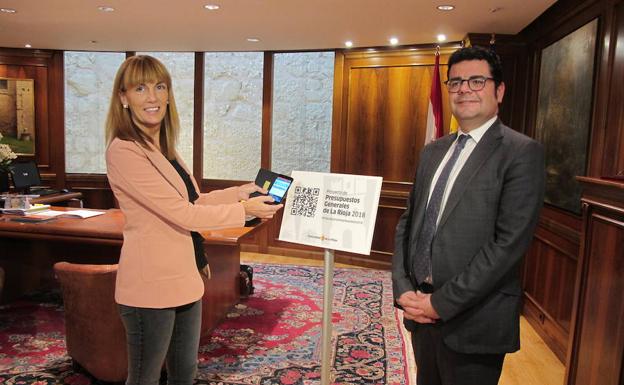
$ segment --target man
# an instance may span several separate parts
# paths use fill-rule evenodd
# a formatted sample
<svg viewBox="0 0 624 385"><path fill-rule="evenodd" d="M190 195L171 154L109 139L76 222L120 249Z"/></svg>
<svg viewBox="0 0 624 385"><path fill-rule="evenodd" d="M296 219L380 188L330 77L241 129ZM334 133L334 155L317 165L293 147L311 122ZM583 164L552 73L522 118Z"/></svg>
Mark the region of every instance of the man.
<svg viewBox="0 0 624 385"><path fill-rule="evenodd" d="M452 111L460 126L458 134L448 135L430 144L423 149L406 211L397 224L393 262L393 289L397 305L404 310L405 325L411 332L417 367L417 385L486 385L498 383L505 354L519 349L519 317L521 296L520 269L523 256L529 246L543 200L544 180L544 162L542 145L506 126L496 116L505 91L500 60L494 52L472 46L454 52L449 59L447 87Z"/></svg>

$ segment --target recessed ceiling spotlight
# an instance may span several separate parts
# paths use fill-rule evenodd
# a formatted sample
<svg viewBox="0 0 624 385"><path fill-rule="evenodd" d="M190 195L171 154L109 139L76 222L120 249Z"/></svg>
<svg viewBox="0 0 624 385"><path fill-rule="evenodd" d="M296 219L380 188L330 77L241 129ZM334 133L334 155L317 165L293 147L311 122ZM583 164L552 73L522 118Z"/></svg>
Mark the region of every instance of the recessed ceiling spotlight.
<svg viewBox="0 0 624 385"><path fill-rule="evenodd" d="M30 44L25 44L25 48L32 48L32 45Z"/></svg>
<svg viewBox="0 0 624 385"><path fill-rule="evenodd" d="M347 41L344 43L347 48L349 48L353 46L353 42L351 41Z"/></svg>
<svg viewBox="0 0 624 385"><path fill-rule="evenodd" d="M399 41L398 38L394 37L391 37L389 40L390 44L393 45L397 45Z"/></svg>
<svg viewBox="0 0 624 385"><path fill-rule="evenodd" d="M246 39L249 42L259 42L260 40L261 39L250 37Z"/></svg>
<svg viewBox="0 0 624 385"><path fill-rule="evenodd" d="M451 11L455 9L455 6L453 5L447 4L445 5L441 5L437 6L437 9L441 11Z"/></svg>
<svg viewBox="0 0 624 385"><path fill-rule="evenodd" d="M446 41L447 38L445 34L438 34L437 36L437 40L438 42L442 42Z"/></svg>
<svg viewBox="0 0 624 385"><path fill-rule="evenodd" d="M99 11L104 12L113 12L116 10L112 7L108 6L99 6L98 9Z"/></svg>
<svg viewBox="0 0 624 385"><path fill-rule="evenodd" d="M0 8L0 12L5 13L13 14L17 12L15 9L9 8Z"/></svg>
<svg viewBox="0 0 624 385"><path fill-rule="evenodd" d="M220 6L216 4L208 4L204 5L204 8L208 10L213 11L220 9Z"/></svg>

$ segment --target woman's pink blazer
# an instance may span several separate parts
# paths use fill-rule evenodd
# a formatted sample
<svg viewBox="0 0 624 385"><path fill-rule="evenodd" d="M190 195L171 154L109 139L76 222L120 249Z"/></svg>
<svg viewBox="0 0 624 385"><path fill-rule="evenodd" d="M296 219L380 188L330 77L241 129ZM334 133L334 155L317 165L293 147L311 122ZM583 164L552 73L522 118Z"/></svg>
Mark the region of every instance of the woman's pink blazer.
<svg viewBox="0 0 624 385"><path fill-rule="evenodd" d="M190 231L201 231L213 229L244 226L245 213L242 204L238 202L238 188L234 187L201 195L194 204L189 203L185 184L169 161L152 145L149 151L133 141L114 139L107 149L106 156L108 180L125 216L124 236L117 276L115 298L117 303L135 307L158 308L172 307L190 303L200 299L204 292L204 285L196 266ZM176 159L188 172L198 193L199 187L179 155Z"/></svg>

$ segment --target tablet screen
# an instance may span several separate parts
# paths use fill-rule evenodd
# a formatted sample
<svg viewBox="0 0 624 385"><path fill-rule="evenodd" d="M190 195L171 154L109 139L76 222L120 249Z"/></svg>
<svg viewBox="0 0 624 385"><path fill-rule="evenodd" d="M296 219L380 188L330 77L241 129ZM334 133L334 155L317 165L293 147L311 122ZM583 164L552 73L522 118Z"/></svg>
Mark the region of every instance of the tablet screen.
<svg viewBox="0 0 624 385"><path fill-rule="evenodd" d="M291 180L286 179L282 177L277 177L275 180L268 193L273 198L276 203L280 203L284 197L291 183Z"/></svg>

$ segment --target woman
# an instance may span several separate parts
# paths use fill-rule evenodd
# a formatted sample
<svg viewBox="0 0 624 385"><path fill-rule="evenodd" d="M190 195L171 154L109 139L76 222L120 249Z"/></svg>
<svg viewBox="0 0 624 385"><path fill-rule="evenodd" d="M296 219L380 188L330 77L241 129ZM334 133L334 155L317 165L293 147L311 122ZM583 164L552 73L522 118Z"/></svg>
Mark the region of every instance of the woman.
<svg viewBox="0 0 624 385"><path fill-rule="evenodd" d="M150 56L134 56L123 62L116 75L106 126L108 146L106 154L108 180L125 216L124 239L117 276L115 297L127 333L129 370L126 384L158 384L161 368L165 360L170 384L192 384L196 373L201 319L201 298L204 292L200 271L208 276L209 270L203 253L202 238L197 232L210 229L243 226L246 214L262 218L271 218L282 205L270 205L271 197L263 196L249 199L249 194L256 191L267 193L253 183L201 195L197 184L175 149L179 120L171 85L171 77L162 63Z"/></svg>

